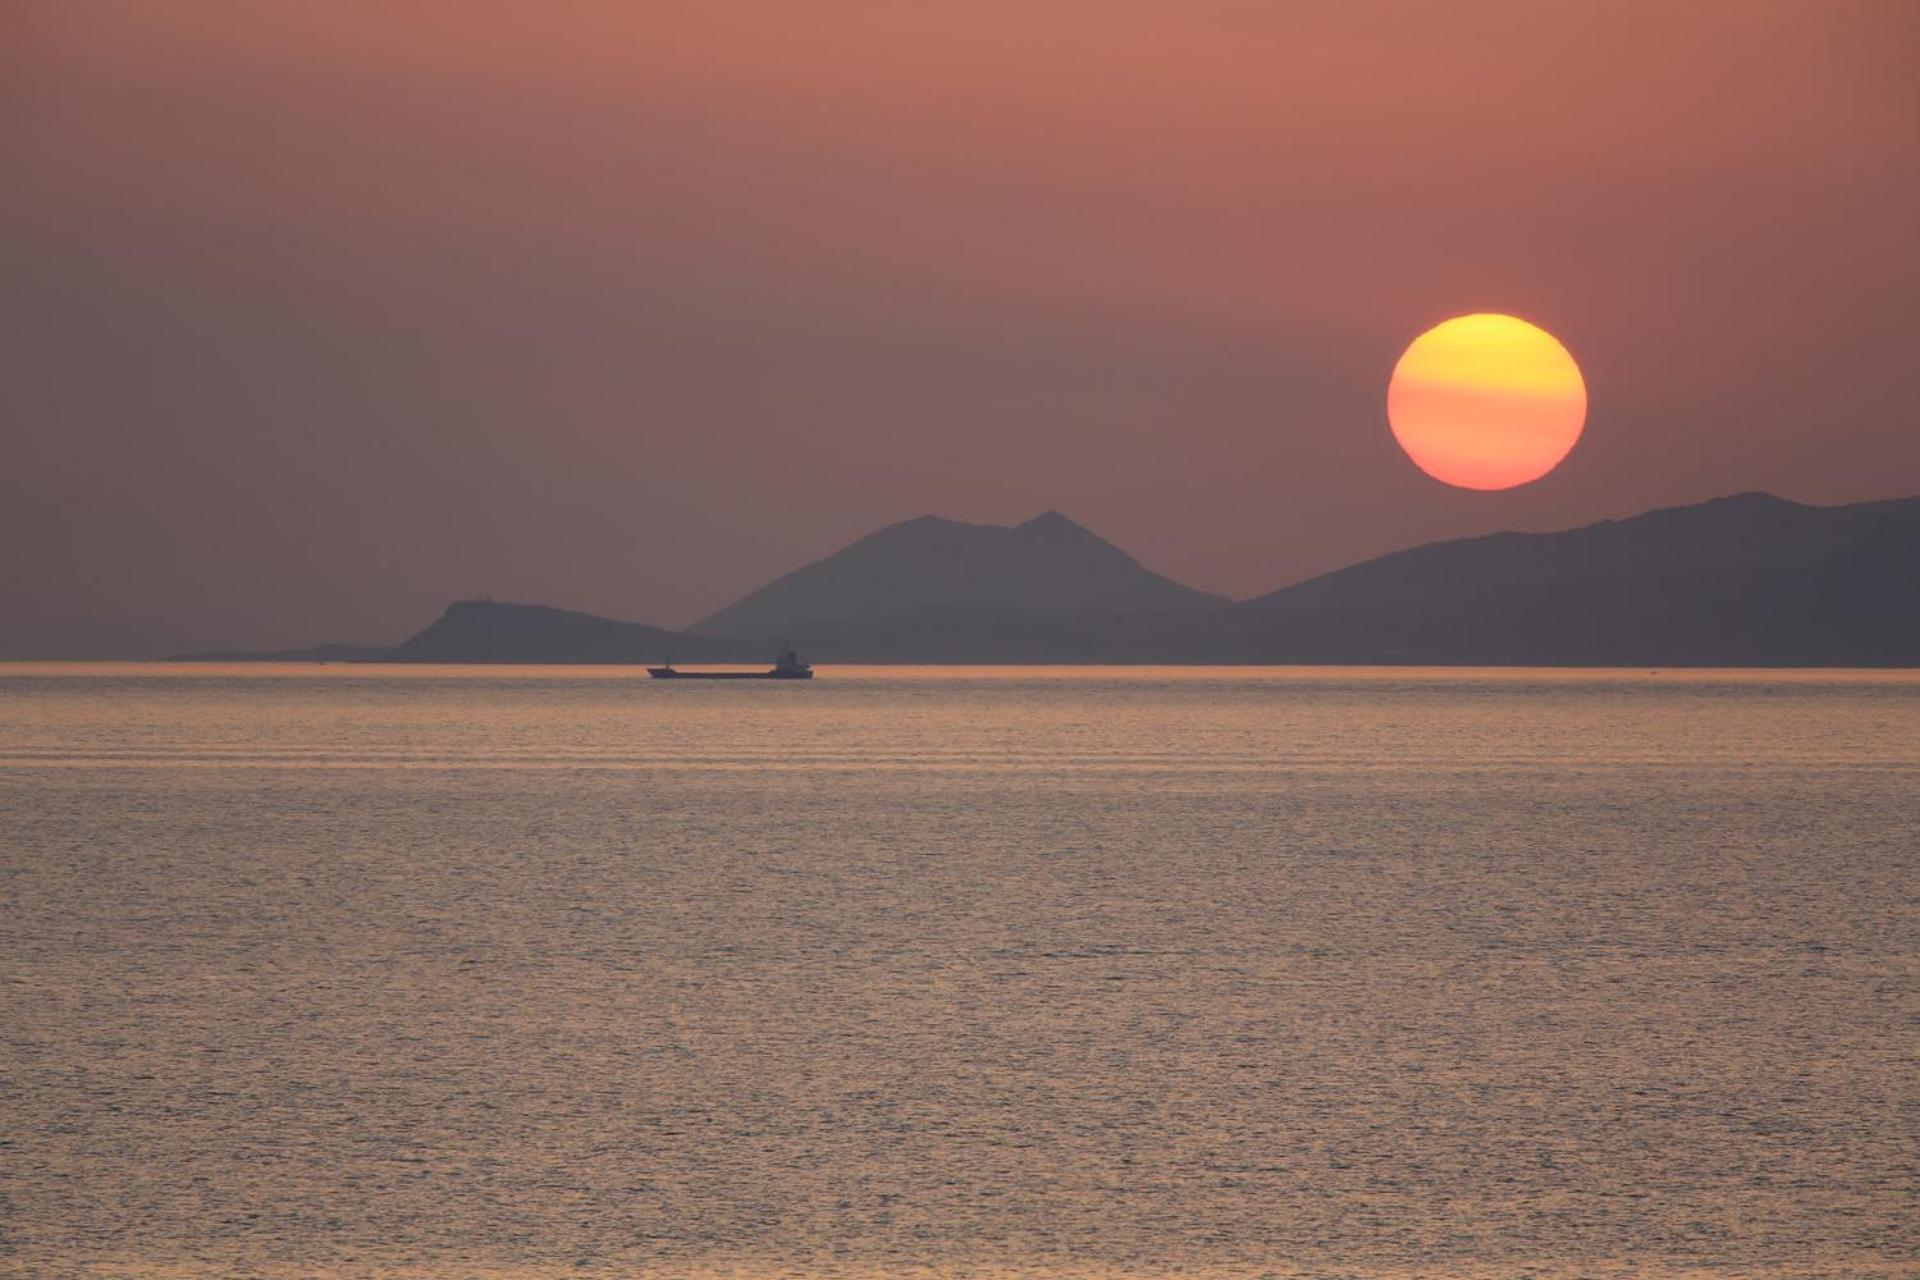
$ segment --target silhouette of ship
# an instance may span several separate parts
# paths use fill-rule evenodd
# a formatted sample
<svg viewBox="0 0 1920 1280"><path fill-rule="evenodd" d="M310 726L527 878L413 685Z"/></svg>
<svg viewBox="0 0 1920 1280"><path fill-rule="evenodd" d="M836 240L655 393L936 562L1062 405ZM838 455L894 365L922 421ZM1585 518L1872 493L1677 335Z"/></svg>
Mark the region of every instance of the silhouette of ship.
<svg viewBox="0 0 1920 1280"><path fill-rule="evenodd" d="M648 668L650 676L656 679L742 680L804 680L813 678L813 668L809 665L801 662L789 644L783 648L774 667L765 672L725 672L683 671L675 669L670 661L662 666Z"/></svg>

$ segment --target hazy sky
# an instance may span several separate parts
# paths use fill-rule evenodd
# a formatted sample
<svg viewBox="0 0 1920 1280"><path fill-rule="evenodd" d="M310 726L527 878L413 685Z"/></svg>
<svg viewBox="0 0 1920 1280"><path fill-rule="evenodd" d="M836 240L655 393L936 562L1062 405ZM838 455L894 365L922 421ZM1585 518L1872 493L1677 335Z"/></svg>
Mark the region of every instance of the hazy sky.
<svg viewBox="0 0 1920 1280"><path fill-rule="evenodd" d="M13 0L0 6L0 541L0 630L113 618L187 645L399 639L457 596L486 593L677 625L876 526L925 512L1004 523L1056 506L1189 584L1243 596L1412 542L1503 528L1553 528L1753 488L1823 503L1920 492L1920 6L1904 0L1547 3L1159 0L404 3L399 0ZM1441 318L1476 310L1512 311L1552 330L1584 366L1592 403L1585 439L1545 481L1498 495L1449 489L1419 474L1394 445L1383 413L1386 378L1405 343Z"/></svg>

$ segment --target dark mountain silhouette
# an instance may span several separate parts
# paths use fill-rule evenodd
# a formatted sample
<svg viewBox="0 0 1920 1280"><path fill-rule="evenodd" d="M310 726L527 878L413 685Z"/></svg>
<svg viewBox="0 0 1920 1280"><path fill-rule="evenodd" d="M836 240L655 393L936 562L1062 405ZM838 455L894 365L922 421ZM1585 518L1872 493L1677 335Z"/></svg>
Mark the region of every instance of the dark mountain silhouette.
<svg viewBox="0 0 1920 1280"><path fill-rule="evenodd" d="M1564 665L1920 665L1920 498L1816 508L1755 493L1549 534L1503 534L1431 544L1342 570L1242 604L1196 612L952 610L799 625L793 639L822 661L1247 662Z"/></svg>
<svg viewBox="0 0 1920 1280"><path fill-rule="evenodd" d="M1447 596L1354 609L1234 610L1241 648L1250 640L1274 661L1397 662L1490 665L1705 666L1920 666L1920 527L1887 520L1817 559L1801 564L1702 570L1606 573L1582 579L1479 588Z"/></svg>
<svg viewBox="0 0 1920 1280"><path fill-rule="evenodd" d="M1153 662L1688 666L1920 666L1920 497L1822 508L1747 493L1552 534L1508 533L1429 544L1331 573L1241 604L1223 604L1150 573L1120 551L1056 514L1010 529L923 519L891 527L776 582L708 620L709 625L776 629L819 662ZM385 657L417 662L766 662L772 657L768 636L678 632L534 605L463 601Z"/></svg>
<svg viewBox="0 0 1920 1280"><path fill-rule="evenodd" d="M1826 507L1804 505L1762 493L1746 493L1553 533L1503 533L1423 545L1339 570L1243 603L1239 608L1278 614L1397 609L1487 592L1631 577L1791 568L1808 565L1860 538L1885 521L1920 523L1920 497Z"/></svg>
<svg viewBox="0 0 1920 1280"><path fill-rule="evenodd" d="M1226 600L1189 588L1144 568L1131 556L1059 513L1051 511L1014 527L967 524L929 515L888 526L825 558L787 574L692 626L691 631L714 635L770 638L783 636L802 624L888 617L928 610L1138 611L1209 608Z"/></svg>
<svg viewBox="0 0 1920 1280"><path fill-rule="evenodd" d="M1760 494L1745 494L1550 534L1502 534L1415 547L1234 606L1236 639L1263 647L1277 660L1552 665L1920 665L1920 497L1819 508Z"/></svg>
<svg viewBox="0 0 1920 1280"><path fill-rule="evenodd" d="M472 600L450 604L438 620L385 655L386 661L446 663L618 663L674 661L756 661L767 657L763 645L695 635L538 605Z"/></svg>

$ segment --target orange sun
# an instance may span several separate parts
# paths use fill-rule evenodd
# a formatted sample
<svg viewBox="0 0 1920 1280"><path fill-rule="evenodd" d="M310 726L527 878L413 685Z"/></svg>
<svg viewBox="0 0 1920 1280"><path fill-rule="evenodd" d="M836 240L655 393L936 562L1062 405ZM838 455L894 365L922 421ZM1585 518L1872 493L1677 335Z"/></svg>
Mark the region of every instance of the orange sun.
<svg viewBox="0 0 1920 1280"><path fill-rule="evenodd" d="M1512 316L1483 313L1452 318L1420 335L1409 345L1394 369L1388 391L1388 416L1395 438L1417 466L1436 479L1455 486L1479 490L1502 490L1541 478L1564 459L1581 435L1587 408L1586 389L1579 368L1565 347L1546 331Z"/></svg>

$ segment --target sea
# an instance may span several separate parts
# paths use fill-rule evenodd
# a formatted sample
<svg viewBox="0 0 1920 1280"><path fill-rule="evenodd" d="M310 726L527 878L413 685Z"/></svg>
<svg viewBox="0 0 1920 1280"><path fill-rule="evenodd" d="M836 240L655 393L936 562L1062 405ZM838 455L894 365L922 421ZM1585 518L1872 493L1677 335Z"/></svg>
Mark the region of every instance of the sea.
<svg viewBox="0 0 1920 1280"><path fill-rule="evenodd" d="M458 1280L1301 1277L1916 1277L1920 1258L1920 672L822 667L814 682L655 682L633 667L0 666L0 1276Z"/></svg>

